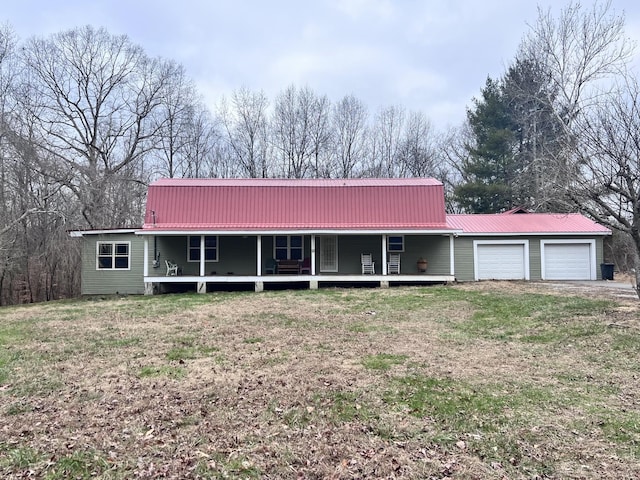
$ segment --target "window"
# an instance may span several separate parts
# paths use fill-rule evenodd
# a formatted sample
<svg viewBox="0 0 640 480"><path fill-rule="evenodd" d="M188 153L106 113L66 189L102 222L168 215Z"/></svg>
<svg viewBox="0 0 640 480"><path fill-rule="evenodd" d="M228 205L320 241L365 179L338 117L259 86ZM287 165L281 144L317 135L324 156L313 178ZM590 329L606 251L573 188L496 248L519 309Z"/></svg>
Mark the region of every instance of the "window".
<svg viewBox="0 0 640 480"><path fill-rule="evenodd" d="M218 236L204 236L204 250L205 262L218 262ZM201 236L188 236L188 251L187 260L190 262L200 262L200 250Z"/></svg>
<svg viewBox="0 0 640 480"><path fill-rule="evenodd" d="M275 236L274 241L274 257L278 260L283 260L287 259L296 260L303 260L303 243L302 236Z"/></svg>
<svg viewBox="0 0 640 480"><path fill-rule="evenodd" d="M390 252L404 252L404 236L388 236L387 241L387 250Z"/></svg>
<svg viewBox="0 0 640 480"><path fill-rule="evenodd" d="M101 270L113 270L117 269L128 270L130 267L130 242L107 242L99 241L97 244L97 260L96 269Z"/></svg>

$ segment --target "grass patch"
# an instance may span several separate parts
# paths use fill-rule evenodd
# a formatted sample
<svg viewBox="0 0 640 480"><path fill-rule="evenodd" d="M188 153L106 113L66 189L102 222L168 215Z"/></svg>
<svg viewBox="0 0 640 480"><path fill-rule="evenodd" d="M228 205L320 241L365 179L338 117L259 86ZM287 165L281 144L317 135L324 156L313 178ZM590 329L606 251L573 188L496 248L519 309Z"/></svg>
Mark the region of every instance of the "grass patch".
<svg viewBox="0 0 640 480"><path fill-rule="evenodd" d="M33 411L33 408L31 404L23 400L12 403L8 406L6 410L6 415L18 415L29 412Z"/></svg>
<svg viewBox="0 0 640 480"><path fill-rule="evenodd" d="M76 451L71 454L58 458L53 465L47 468L46 480L81 479L86 479L98 477L104 472L109 469L109 464L106 459L94 452Z"/></svg>
<svg viewBox="0 0 640 480"><path fill-rule="evenodd" d="M327 412L330 419L337 424L351 422L358 420L367 422L377 417L376 416L373 409L363 400L363 395L357 392L345 391L337 391L324 396L323 399L328 405Z"/></svg>
<svg viewBox="0 0 640 480"><path fill-rule="evenodd" d="M114 349L131 347L140 345L142 340L138 337L110 336L108 337L102 338L96 340L95 343L96 348L105 349Z"/></svg>
<svg viewBox="0 0 640 480"><path fill-rule="evenodd" d="M197 478L212 479L225 479L229 478L236 479L258 479L264 477L260 468L259 468L245 456L233 455L225 456L220 454L216 454L209 460L198 462L193 472Z"/></svg>
<svg viewBox="0 0 640 480"><path fill-rule="evenodd" d="M608 440L616 444L621 454L631 456L640 460L640 412L636 411L613 411L605 409L599 409L599 412L595 412L596 419L596 423Z"/></svg>
<svg viewBox="0 0 640 480"><path fill-rule="evenodd" d="M13 384L10 390L13 395L19 397L46 397L60 391L64 388L64 382L54 374L47 375L42 372L34 373L21 380Z"/></svg>
<svg viewBox="0 0 640 480"><path fill-rule="evenodd" d="M166 356L168 360L175 361L181 361L200 358L211 356L212 353L219 351L219 349L215 347L197 346L199 347L174 347L168 351Z"/></svg>
<svg viewBox="0 0 640 480"><path fill-rule="evenodd" d="M384 353L378 353L380 354L368 355L363 359L362 363L364 367L373 370L378 370L385 371L389 370L392 366L397 365L403 364L407 359L407 355L388 354Z"/></svg>
<svg viewBox="0 0 640 480"><path fill-rule="evenodd" d="M466 432L480 432L484 433L497 432L504 426L522 421L526 412L543 411L553 405L560 404L566 406L571 404L571 398L565 395L553 397L551 389L515 384L488 385L476 386L464 381L445 378L436 378L418 375L393 378L394 388L386 391L382 398L389 405L402 408L412 415L423 418L427 417L435 419L446 431L462 435Z"/></svg>
<svg viewBox="0 0 640 480"><path fill-rule="evenodd" d="M179 367L164 365L162 366L144 366L139 370L138 375L140 378L151 377L166 377L176 379L183 378L186 374L185 369Z"/></svg>
<svg viewBox="0 0 640 480"><path fill-rule="evenodd" d="M166 354L166 358L171 361L180 361L180 362L211 356L212 353L220 350L218 348L204 345L198 345L196 336L187 336L176 339L175 344Z"/></svg>
<svg viewBox="0 0 640 480"><path fill-rule="evenodd" d="M44 460L44 456L39 453L33 448L24 446L10 447L4 444L0 444L0 451L3 455L0 455L0 468L12 471L24 470Z"/></svg>
<svg viewBox="0 0 640 480"><path fill-rule="evenodd" d="M355 333L370 333L377 332L392 333L396 331L396 328L386 325L384 325L369 323L356 322L348 325L347 327L347 331Z"/></svg>
<svg viewBox="0 0 640 480"><path fill-rule="evenodd" d="M445 320L453 328L470 336L502 341L515 340L527 343L540 343L544 344L564 342L568 340L577 340L602 334L606 327L600 322L592 320L594 315L605 313L614 306L610 301L562 296L537 294L519 295L502 295L497 293L473 292L466 292L466 301L472 305L474 312L469 318Z"/></svg>

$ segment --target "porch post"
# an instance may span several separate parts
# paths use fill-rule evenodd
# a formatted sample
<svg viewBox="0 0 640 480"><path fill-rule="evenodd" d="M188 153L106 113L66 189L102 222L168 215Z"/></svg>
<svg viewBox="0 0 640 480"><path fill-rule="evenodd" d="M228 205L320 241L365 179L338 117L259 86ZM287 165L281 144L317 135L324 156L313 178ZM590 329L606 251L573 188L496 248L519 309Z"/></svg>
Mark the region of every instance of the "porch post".
<svg viewBox="0 0 640 480"><path fill-rule="evenodd" d="M200 241L200 276L204 276L205 274L205 236L201 234Z"/></svg>
<svg viewBox="0 0 640 480"><path fill-rule="evenodd" d="M311 252L311 272L310 270L311 275L315 275L316 274L315 270L316 258L316 237L313 233L311 236L310 244Z"/></svg>
<svg viewBox="0 0 640 480"><path fill-rule="evenodd" d="M143 264L143 277L147 277L149 273L148 269L149 249L149 244L148 237L146 236L144 237Z"/></svg>
<svg viewBox="0 0 640 480"><path fill-rule="evenodd" d="M146 235L144 239L143 260L143 277L147 277L149 273L148 269L149 249L149 243L148 238ZM144 282L144 295L153 295L153 283L149 282Z"/></svg>
<svg viewBox="0 0 640 480"><path fill-rule="evenodd" d="M261 235L257 235L257 265L256 272L257 276L261 276L262 275L261 266L262 262L261 257Z"/></svg>
<svg viewBox="0 0 640 480"><path fill-rule="evenodd" d="M383 233L382 238L382 275L387 275L387 260L386 253L387 235Z"/></svg>
<svg viewBox="0 0 640 480"><path fill-rule="evenodd" d="M450 275L455 275L455 265L454 238L454 234L450 234Z"/></svg>

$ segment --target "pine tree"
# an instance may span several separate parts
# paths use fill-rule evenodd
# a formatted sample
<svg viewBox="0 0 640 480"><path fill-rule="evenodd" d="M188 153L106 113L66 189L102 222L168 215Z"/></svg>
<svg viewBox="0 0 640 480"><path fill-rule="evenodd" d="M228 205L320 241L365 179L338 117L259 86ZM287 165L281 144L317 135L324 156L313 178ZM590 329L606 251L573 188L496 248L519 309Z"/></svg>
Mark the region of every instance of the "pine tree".
<svg viewBox="0 0 640 480"><path fill-rule="evenodd" d="M514 206L513 182L519 170L518 151L518 126L514 119L500 82L488 78L485 86L481 91L481 99L474 99L474 107L466 112L474 139L474 145L467 145L469 156L461 168L465 183L455 189L454 196L460 207L465 211L472 213L494 213L506 210Z"/></svg>

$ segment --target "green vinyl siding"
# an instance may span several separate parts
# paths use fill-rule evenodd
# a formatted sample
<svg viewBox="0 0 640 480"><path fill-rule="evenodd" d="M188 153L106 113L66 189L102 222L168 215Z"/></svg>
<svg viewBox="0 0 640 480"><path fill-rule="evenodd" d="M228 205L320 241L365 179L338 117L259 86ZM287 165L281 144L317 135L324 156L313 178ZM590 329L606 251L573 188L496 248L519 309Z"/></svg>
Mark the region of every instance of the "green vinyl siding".
<svg viewBox="0 0 640 480"><path fill-rule="evenodd" d="M479 236L468 237L464 236L455 238L454 257L455 255L455 276L457 281L473 281L475 277L474 270L473 244L474 240L481 240L485 241L490 240L529 240L529 258L530 280L535 281L541 280L542 276L541 271L541 240L557 240L561 239L566 240L570 239L578 241L583 240L590 240L594 237L574 236L515 236L501 237ZM602 237L595 238L596 252L597 278L601 279L601 273L599 270L599 265L602 261L603 257L603 241Z"/></svg>
<svg viewBox="0 0 640 480"><path fill-rule="evenodd" d="M424 258L428 263L426 274L433 275L450 275L450 240L449 236L425 236L405 235L405 251L401 256L401 274L418 274L417 261L420 258Z"/></svg>
<svg viewBox="0 0 640 480"><path fill-rule="evenodd" d="M454 241L454 254L455 276L456 280L461 281L474 281L474 275L473 241L475 239L471 237L457 237Z"/></svg>
<svg viewBox="0 0 640 480"><path fill-rule="evenodd" d="M210 263L206 263L205 275L211 275L214 271L216 275L256 275L257 271L257 236L219 236L218 239L219 250L218 255L218 262ZM189 267L195 267L194 276L199 273L199 263L191 263Z"/></svg>
<svg viewBox="0 0 640 480"><path fill-rule="evenodd" d="M82 244L81 253L82 257L81 284L81 294L86 295L121 294L144 294L143 272L144 242L142 238L131 233L88 235L81 238ZM96 268L97 242L130 242L129 269L101 270Z"/></svg>
<svg viewBox="0 0 640 480"><path fill-rule="evenodd" d="M334 274L341 275L360 275L362 271L361 260L361 254L366 254L370 253L375 264L375 274L382 274L381 262L382 256L382 237L379 235L349 235L341 236L339 235L337 239L338 247L338 271ZM319 248L317 252L319 257ZM325 274L330 275L330 273Z"/></svg>

